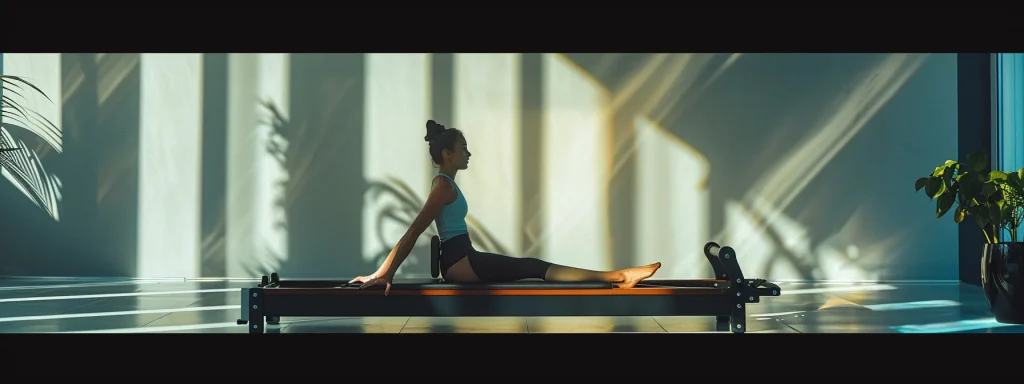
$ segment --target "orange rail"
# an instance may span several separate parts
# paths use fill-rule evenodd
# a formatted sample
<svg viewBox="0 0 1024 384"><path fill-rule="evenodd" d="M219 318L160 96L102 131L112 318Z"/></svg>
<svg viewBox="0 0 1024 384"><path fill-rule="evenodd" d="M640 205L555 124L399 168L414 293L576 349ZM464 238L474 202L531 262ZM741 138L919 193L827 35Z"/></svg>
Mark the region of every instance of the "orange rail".
<svg viewBox="0 0 1024 384"><path fill-rule="evenodd" d="M481 289L392 289L389 295L396 296L669 296L692 295L706 296L727 294L729 290L713 288L675 288L653 287L654 288L608 289L495 289L491 290ZM263 291L268 295L339 295L362 296L384 296L384 289L372 289L362 290L355 288L270 288Z"/></svg>

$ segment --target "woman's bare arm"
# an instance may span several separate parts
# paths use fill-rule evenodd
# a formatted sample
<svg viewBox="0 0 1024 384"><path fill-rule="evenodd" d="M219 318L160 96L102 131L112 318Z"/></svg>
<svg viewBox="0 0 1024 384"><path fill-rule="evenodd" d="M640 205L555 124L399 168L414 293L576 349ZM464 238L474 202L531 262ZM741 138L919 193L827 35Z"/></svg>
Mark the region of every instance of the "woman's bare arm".
<svg viewBox="0 0 1024 384"><path fill-rule="evenodd" d="M438 177L433 180L431 190L423 207L407 231L391 251L384 262L375 274L376 277L392 277L400 266L411 252L419 236L425 231L440 212L443 207L455 199L455 191L451 183L446 178Z"/></svg>

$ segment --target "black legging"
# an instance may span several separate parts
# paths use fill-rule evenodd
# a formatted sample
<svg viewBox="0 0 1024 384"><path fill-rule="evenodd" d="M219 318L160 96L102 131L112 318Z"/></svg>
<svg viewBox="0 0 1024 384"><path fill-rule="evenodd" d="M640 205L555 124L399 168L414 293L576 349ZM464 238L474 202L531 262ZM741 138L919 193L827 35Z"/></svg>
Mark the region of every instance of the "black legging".
<svg viewBox="0 0 1024 384"><path fill-rule="evenodd" d="M445 241L441 244L440 267L443 276L457 262L464 257L468 258L470 266L481 282L488 283L495 283L515 281L530 278L543 279L551 263L535 258L519 258L484 252L475 250L468 235L464 234Z"/></svg>

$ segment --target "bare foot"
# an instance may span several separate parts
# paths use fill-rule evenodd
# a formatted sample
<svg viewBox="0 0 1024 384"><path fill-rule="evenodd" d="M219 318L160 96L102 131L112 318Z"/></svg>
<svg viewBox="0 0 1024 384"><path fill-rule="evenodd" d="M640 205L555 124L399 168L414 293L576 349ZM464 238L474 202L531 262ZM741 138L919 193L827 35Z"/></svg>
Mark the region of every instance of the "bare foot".
<svg viewBox="0 0 1024 384"><path fill-rule="evenodd" d="M658 262L653 264L625 269L621 271L622 277L623 278L622 282L615 284L620 288L633 288L641 281L650 277L661 267L661 263Z"/></svg>

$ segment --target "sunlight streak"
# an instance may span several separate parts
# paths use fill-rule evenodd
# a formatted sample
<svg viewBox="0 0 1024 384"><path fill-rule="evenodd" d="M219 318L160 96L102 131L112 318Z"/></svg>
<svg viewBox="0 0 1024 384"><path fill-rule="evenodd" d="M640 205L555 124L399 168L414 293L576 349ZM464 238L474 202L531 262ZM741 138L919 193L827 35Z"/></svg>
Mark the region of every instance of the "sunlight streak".
<svg viewBox="0 0 1024 384"><path fill-rule="evenodd" d="M950 322L906 325L894 326L890 328L900 333L923 334L951 333L972 331L987 330L1015 325L1011 324L998 323L994 318L982 318L980 319L975 319Z"/></svg>
<svg viewBox="0 0 1024 384"><path fill-rule="evenodd" d="M909 54L890 55L875 68L864 76L850 94L846 95L836 107L822 112L825 118L816 131L764 174L744 196L743 202L727 202L728 217L724 231L712 238L721 239L745 252L741 257L747 269L775 276L800 276L801 265L813 263L813 254L805 227L784 215L784 211L829 162L874 116L896 93L927 59L929 55ZM879 277L860 268L844 269L843 279L873 280ZM780 252L791 255L792 259L786 263L771 262L773 256ZM812 279L830 279L837 276L819 275L822 271L818 269ZM772 241L770 236L779 236L779 242Z"/></svg>
<svg viewBox="0 0 1024 384"><path fill-rule="evenodd" d="M198 324L192 325L170 326L147 326L131 328L106 329L100 330L76 331L59 331L54 333L81 334L124 334L147 333L189 333L188 331L204 330L211 329L240 328L244 328L244 325L239 325L234 322L224 322L222 323Z"/></svg>
<svg viewBox="0 0 1024 384"><path fill-rule="evenodd" d="M364 152L372 154L363 160L363 172L368 182L381 182L391 179L404 183L419 194L421 201L425 199L433 176L428 167L431 161L427 149L427 144L423 139L426 133L425 122L430 119L431 54L366 54L365 121L363 138ZM386 211L397 202L392 197L367 195L363 201L363 224L362 259L372 262L380 253L389 251L408 229L408 223L397 223L393 220L386 220ZM429 271L429 265L412 256L398 268L396 273L426 275ZM413 207L417 212L393 213L403 216L415 216L421 207ZM449 122L438 122L450 127Z"/></svg>
<svg viewBox="0 0 1024 384"><path fill-rule="evenodd" d="M545 207L543 241L539 242L544 260L589 269L609 269L612 265L608 214L607 210L608 186L612 148L608 107L611 95L597 81L582 72L562 55L544 54L544 77L543 152L542 187Z"/></svg>
<svg viewBox="0 0 1024 384"><path fill-rule="evenodd" d="M101 312L92 312L49 315L25 316L0 317L0 323L7 322L50 320L102 317L121 316L130 316L148 314L164 314L186 312L209 311L232 310L237 312L239 305L219 305L221 306L197 307L189 307L162 309L121 311Z"/></svg>
<svg viewBox="0 0 1024 384"><path fill-rule="evenodd" d="M267 150L273 128L264 123L266 114L260 105L260 101L271 101L286 113L289 109L289 54L229 54L228 103L228 130L226 230L226 271L229 276L250 276L257 270L267 271L276 270L287 258L287 232L283 227L286 212L278 203L283 195L282 182L287 180L287 172Z"/></svg>
<svg viewBox="0 0 1024 384"><path fill-rule="evenodd" d="M472 156L469 171L458 174L460 186L468 196L477 196L480 203L472 205L472 216L486 225L487 230L509 251L518 254L521 250L521 239L522 225L519 221L521 209L520 188L509 187L520 184L520 162L521 150L519 140L521 128L520 121L520 54L454 54L454 127L464 129ZM500 204L484 204L485 201L501 201Z"/></svg>
<svg viewBox="0 0 1024 384"><path fill-rule="evenodd" d="M703 184L710 172L710 166L706 158L660 126L644 117L636 118L637 144L637 178L635 188L636 220L635 237L636 249L633 262L638 266L660 261L670 260L681 269L687 271L686 276L699 277L706 276L707 262L702 250L707 238L709 192Z"/></svg>
<svg viewBox="0 0 1024 384"><path fill-rule="evenodd" d="M202 119L202 54L142 54L140 62L141 88L140 103L139 176L137 267L135 277L186 277L197 276L200 270L199 241L200 234Z"/></svg>

